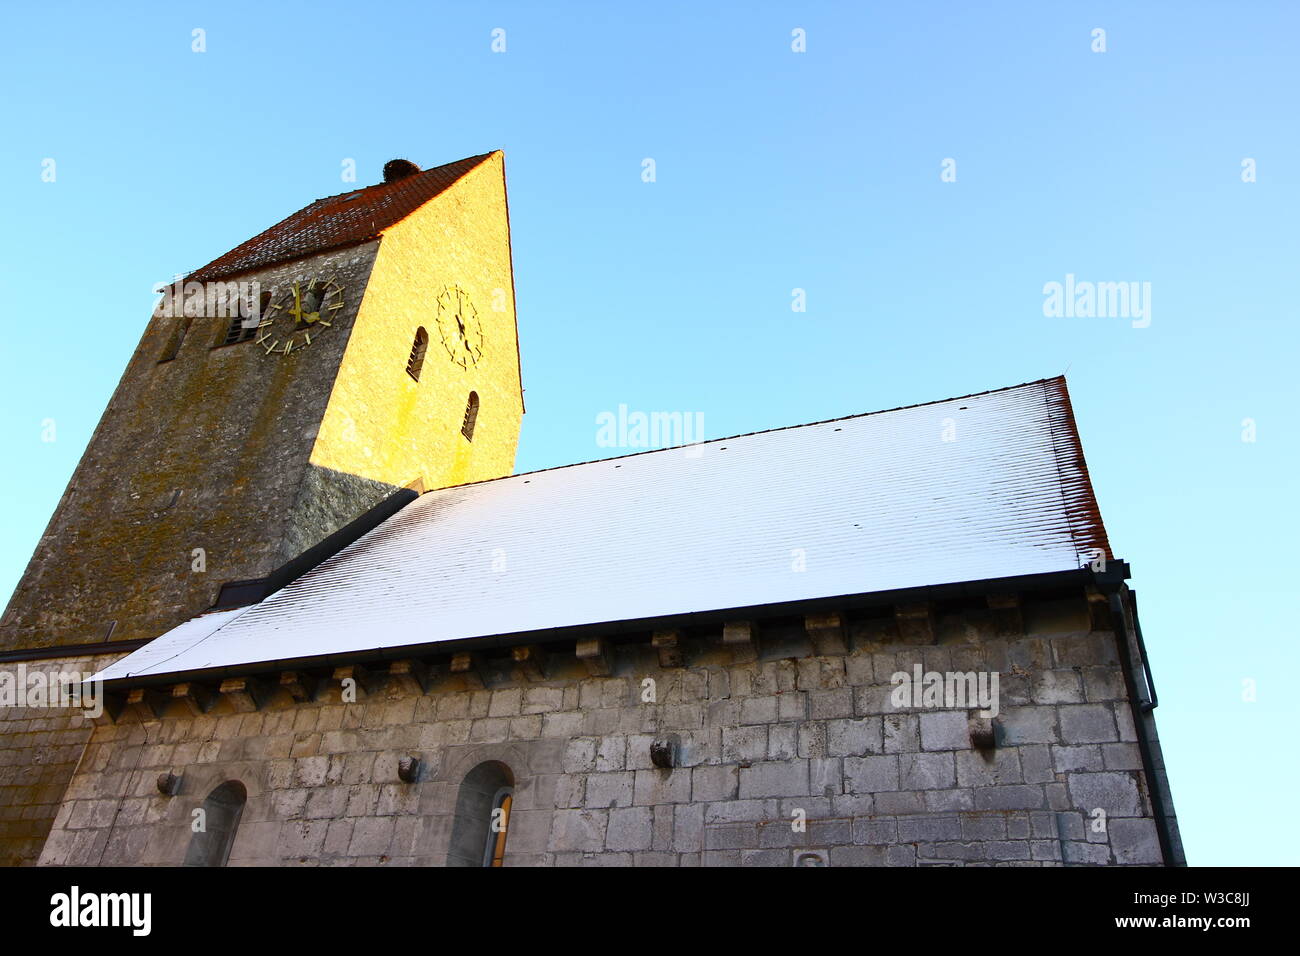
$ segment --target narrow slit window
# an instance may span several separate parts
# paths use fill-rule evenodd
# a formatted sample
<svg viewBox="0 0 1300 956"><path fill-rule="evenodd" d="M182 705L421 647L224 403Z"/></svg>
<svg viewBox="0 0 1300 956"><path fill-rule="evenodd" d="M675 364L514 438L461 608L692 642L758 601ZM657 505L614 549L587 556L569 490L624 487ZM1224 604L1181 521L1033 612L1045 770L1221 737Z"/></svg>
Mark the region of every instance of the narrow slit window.
<svg viewBox="0 0 1300 956"><path fill-rule="evenodd" d="M421 327L417 329L410 353L406 370L408 375L415 381L419 380L427 349L428 341L428 335L425 328Z"/></svg>
<svg viewBox="0 0 1300 956"><path fill-rule="evenodd" d="M476 392L471 391L468 398L463 422L461 431L463 435L467 440L472 441L479 409L479 398Z"/></svg>

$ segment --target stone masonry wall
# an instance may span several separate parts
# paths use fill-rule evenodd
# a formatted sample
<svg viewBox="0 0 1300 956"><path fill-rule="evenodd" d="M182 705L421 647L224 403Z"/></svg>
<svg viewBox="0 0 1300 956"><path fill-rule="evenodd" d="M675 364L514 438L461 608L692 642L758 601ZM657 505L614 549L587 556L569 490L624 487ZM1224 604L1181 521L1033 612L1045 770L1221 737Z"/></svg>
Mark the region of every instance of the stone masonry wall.
<svg viewBox="0 0 1300 956"><path fill-rule="evenodd" d="M225 693L207 713L184 715L179 701L144 721L127 714L98 727L69 786L41 863L178 865L189 845L191 812L221 783L238 779L249 791L229 865L442 865L446 862L460 783L485 760L508 766L515 786L505 865L980 865L1149 864L1159 861L1157 838L1112 634L1090 628L1087 602L1079 598L1023 605L1023 630L1006 636L990 610L942 612L932 630L911 628L890 617L847 620L848 641L837 651L796 621L763 622L756 645L725 643L721 633L684 633L676 648L640 640L613 647L608 676L592 676L569 644L555 646L541 663L534 653L479 661L475 670L455 673L443 661L425 692L407 676L369 680L371 694L343 704L336 679L301 704L279 690L256 710L237 712L237 698ZM999 671L1001 688L996 748L986 753L972 748L966 710L893 708L891 676L916 664L928 671ZM650 760L651 741L670 732L681 738L678 766L659 770ZM428 768L413 784L399 780L398 759L417 754ZM178 795L162 796L155 783L161 772L184 774ZM654 681L654 702L644 701L647 677Z"/></svg>
<svg viewBox="0 0 1300 956"><path fill-rule="evenodd" d="M63 800L65 790L95 725L77 708L16 706L5 700L0 701L0 866L34 865L38 860L47 835ZM38 673L81 672L87 676L103 668L120 654L0 664L0 682L12 681L12 687Z"/></svg>
<svg viewBox="0 0 1300 956"><path fill-rule="evenodd" d="M231 318L195 317L174 358L163 361L181 318L152 318L0 621L0 648L30 648L152 638L210 608L225 582L263 576L297 554L305 537L313 544L374 504L370 498L356 503L352 513L286 539L286 531L378 247L369 243L233 277L281 294L295 280L334 274L345 287L344 304L327 335L287 356L270 353L253 339L221 346ZM195 565L194 549L202 549L203 563Z"/></svg>

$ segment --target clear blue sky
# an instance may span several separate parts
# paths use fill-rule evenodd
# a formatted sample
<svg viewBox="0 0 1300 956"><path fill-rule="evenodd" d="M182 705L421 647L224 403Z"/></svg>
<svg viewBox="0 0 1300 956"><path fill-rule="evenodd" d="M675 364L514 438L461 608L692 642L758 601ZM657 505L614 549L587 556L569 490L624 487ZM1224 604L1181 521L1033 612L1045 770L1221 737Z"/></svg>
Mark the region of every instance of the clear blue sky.
<svg viewBox="0 0 1300 956"><path fill-rule="evenodd" d="M144 327L158 282L197 267L315 198L342 192L341 161L355 158L363 185L399 154L428 167L498 147L506 150L527 410L517 466L520 471L598 457L595 416L624 403L633 409L702 412L712 437L949 397L1066 372L1094 483L1116 553L1131 562L1162 703L1157 714L1188 855L1192 863L1296 864L1297 843L1283 811L1296 791L1296 642L1297 288L1300 219L1299 6L1293 3L615 3L10 5L0 24L0 161L5 229L0 230L0 446L9 452L0 479L0 592L15 585ZM1043 286L1069 274L1082 280L1151 282L1151 326L1135 330L1127 318L1045 318ZM791 289L806 289L807 313L791 312ZM791 52L792 29L807 30L807 53ZM492 29L506 30L506 53L490 51ZM957 182L941 182L943 159L956 159ZM206 30L206 53L191 52L193 28ZM1257 182L1242 182L1242 159L1256 160ZM57 441L41 442L43 419L56 420ZM644 158L656 160L657 182L641 181ZM1257 681L1257 702L1242 701L1242 680ZM43 159L56 160L57 181L41 181ZM1106 29L1106 53L1091 52L1096 27ZM1256 421L1257 441L1241 441L1244 418Z"/></svg>

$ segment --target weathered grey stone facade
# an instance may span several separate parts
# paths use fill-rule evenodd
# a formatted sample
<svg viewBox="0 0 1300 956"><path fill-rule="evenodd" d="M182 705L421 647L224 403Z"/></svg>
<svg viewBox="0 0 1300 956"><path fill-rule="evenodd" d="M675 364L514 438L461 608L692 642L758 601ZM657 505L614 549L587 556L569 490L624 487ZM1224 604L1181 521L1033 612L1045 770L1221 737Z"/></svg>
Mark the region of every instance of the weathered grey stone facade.
<svg viewBox="0 0 1300 956"><path fill-rule="evenodd" d="M889 608L836 615L755 621L753 642L719 626L625 637L605 649L570 642L456 660L430 659L427 681L420 665L381 663L324 673L314 692L299 675L264 674L261 688L230 680L209 697L188 684L139 692L114 721L96 725L41 857L41 864L178 865L188 854L193 813L216 787L235 780L248 792L228 861L230 865L445 865L465 838L464 783L475 769L490 765L513 785L505 865L980 865L1159 864L1157 830L1117 647L1103 607L1080 592L1072 597L1023 595L1023 602L931 606L921 618ZM916 666L934 672L999 672L1001 694L993 748L975 748L968 709L895 708L891 678ZM653 742L677 737L677 766L661 770L651 758ZM423 763L412 783L401 780L398 761L415 755ZM169 772L182 778L175 796L161 794L157 778ZM359 698L344 704L339 676L356 678Z"/></svg>
<svg viewBox="0 0 1300 956"><path fill-rule="evenodd" d="M89 644L106 640L150 639L213 606L223 583L265 575L381 500L393 489L373 489L340 508L324 509L310 456L373 264L377 242L237 276L268 291L306 276L335 274L348 290L334 328L314 346L288 358L268 357L255 340L222 346L231 317L193 317L174 358L163 362L183 317L155 317L149 323L0 622L0 649ZM202 549L202 571L195 571L195 549Z"/></svg>
<svg viewBox="0 0 1300 956"><path fill-rule="evenodd" d="M63 800L64 792L95 726L82 709L71 707L9 705L7 701L0 708L0 866L32 865L37 861L50 828ZM120 655L101 655L53 659L18 661L0 664L0 682L42 673L48 686L50 676L62 673L93 674Z"/></svg>

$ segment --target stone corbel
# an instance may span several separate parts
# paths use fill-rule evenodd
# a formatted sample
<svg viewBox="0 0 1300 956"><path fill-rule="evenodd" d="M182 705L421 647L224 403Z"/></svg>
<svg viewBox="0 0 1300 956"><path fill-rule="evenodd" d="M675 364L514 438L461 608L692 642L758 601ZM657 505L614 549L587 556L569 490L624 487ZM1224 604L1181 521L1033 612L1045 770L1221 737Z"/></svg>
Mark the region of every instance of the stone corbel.
<svg viewBox="0 0 1300 956"><path fill-rule="evenodd" d="M847 654L848 648L845 628L841 615L837 613L813 615L805 615L805 631L813 646L814 652L817 656L830 656Z"/></svg>
<svg viewBox="0 0 1300 956"><path fill-rule="evenodd" d="M389 679L392 686L410 694L422 694L427 691L430 679L428 667L421 661L417 659L402 659L391 662L389 669Z"/></svg>
<svg viewBox="0 0 1300 956"><path fill-rule="evenodd" d="M152 721L161 717L171 699L170 695L151 688L136 688L127 692L124 709L124 713L129 713L142 721Z"/></svg>
<svg viewBox="0 0 1300 956"><path fill-rule="evenodd" d="M588 673L592 676L604 677L612 674L612 657L608 645L600 637L577 641L575 651L577 658L585 663Z"/></svg>
<svg viewBox="0 0 1300 956"><path fill-rule="evenodd" d="M935 642L935 618L933 605L928 602L918 604L896 605L894 609L895 620L901 639L909 643L924 644Z"/></svg>
<svg viewBox="0 0 1300 956"><path fill-rule="evenodd" d="M449 667L450 673L461 677L468 689L482 690L485 685L478 655L471 652L460 652L452 656Z"/></svg>
<svg viewBox="0 0 1300 956"><path fill-rule="evenodd" d="M526 682L537 682L545 680L546 651L538 645L524 645L513 647L511 653L517 672Z"/></svg>
<svg viewBox="0 0 1300 956"><path fill-rule="evenodd" d="M279 681L280 688L288 692L295 702L302 703L314 700L317 689L317 681L314 675L303 671L286 671L281 673Z"/></svg>
<svg viewBox="0 0 1300 956"><path fill-rule="evenodd" d="M680 630L659 630L652 634L651 644L658 654L660 667L667 669L685 667L685 661L684 652L680 642L681 637Z"/></svg>
<svg viewBox="0 0 1300 956"><path fill-rule="evenodd" d="M1000 637L1009 637L1022 636L1024 632L1024 624L1019 594L989 594L986 599L990 611L995 634Z"/></svg>
<svg viewBox="0 0 1300 956"><path fill-rule="evenodd" d="M171 699L182 704L190 716L200 716L208 711L215 700L215 696L207 686L193 682L184 682L171 686Z"/></svg>
<svg viewBox="0 0 1300 956"><path fill-rule="evenodd" d="M757 627L750 621L732 621L724 624L721 642L732 650L734 660L739 663L755 661L757 657Z"/></svg>
<svg viewBox="0 0 1300 956"><path fill-rule="evenodd" d="M334 680L341 682L349 679L354 680L358 699L379 693L387 679L387 673L372 670L364 665L354 664L335 668L332 675Z"/></svg>
<svg viewBox="0 0 1300 956"><path fill-rule="evenodd" d="M218 691L236 713L246 713L255 712L266 700L269 695L269 690L264 681L251 677L240 677L223 680Z"/></svg>

